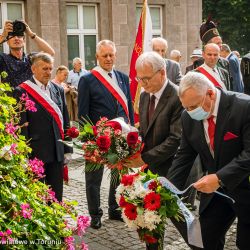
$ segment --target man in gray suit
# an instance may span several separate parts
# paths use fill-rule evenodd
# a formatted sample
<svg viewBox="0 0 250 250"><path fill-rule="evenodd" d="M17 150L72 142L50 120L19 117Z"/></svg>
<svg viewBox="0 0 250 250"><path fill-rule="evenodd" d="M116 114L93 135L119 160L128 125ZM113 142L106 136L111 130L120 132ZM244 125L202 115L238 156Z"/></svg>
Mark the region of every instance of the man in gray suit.
<svg viewBox="0 0 250 250"><path fill-rule="evenodd" d="M179 85L180 82L182 77L180 66L178 63L172 60L166 58L167 48L168 50L168 45L167 40L164 39L160 37L158 37L152 39L152 49L159 54L164 58L165 58L166 63L166 65L167 75L169 80L177 85Z"/></svg>
<svg viewBox="0 0 250 250"><path fill-rule="evenodd" d="M128 163L127 164L128 167L138 167L147 164L149 170L162 176L166 176L171 165L175 154L180 143L181 129L180 117L183 109L180 102L177 94L178 90L178 86L177 86L167 79L166 70L166 64L164 59L155 52L145 52L137 60L136 65L137 77L137 81L140 82L145 91L141 94L139 107L140 125L140 131L144 144L144 148L140 156ZM158 249L158 244L148 244L146 249ZM159 240L162 240L162 235L159 235Z"/></svg>

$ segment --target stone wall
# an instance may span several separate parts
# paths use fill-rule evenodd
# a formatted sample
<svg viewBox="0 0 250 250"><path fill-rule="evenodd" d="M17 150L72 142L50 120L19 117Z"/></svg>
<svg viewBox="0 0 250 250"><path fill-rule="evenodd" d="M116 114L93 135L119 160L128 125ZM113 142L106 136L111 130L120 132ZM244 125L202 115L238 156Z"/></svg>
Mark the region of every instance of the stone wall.
<svg viewBox="0 0 250 250"><path fill-rule="evenodd" d="M27 0L25 6L25 11L26 19L33 31L50 43L56 51L55 62L56 65L63 64L67 65L67 51L66 8L66 3L95 3L98 7L98 25L99 29L98 40L107 39L113 40L117 46L117 58L116 67L128 74L131 55L134 44L136 33L136 5L144 2L141 0L52 0ZM167 39L169 44L169 52L173 49L177 49L181 51L182 55L181 63L183 71L186 65L190 63L190 55L195 47L201 46L199 35L199 29L202 19L202 0L148 0L148 5L161 5L163 10L162 22L163 32L163 37ZM35 51L36 47L32 41L27 40L27 51Z"/></svg>

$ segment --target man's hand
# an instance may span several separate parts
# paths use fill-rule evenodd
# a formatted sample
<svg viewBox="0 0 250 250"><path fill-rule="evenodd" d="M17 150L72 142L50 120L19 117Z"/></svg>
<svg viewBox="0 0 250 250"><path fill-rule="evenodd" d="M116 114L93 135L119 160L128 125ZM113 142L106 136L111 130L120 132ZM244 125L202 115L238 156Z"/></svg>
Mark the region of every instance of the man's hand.
<svg viewBox="0 0 250 250"><path fill-rule="evenodd" d="M122 165L128 168L138 168L144 165L146 163L142 160L141 155L139 152L136 156L131 159L123 161Z"/></svg>
<svg viewBox="0 0 250 250"><path fill-rule="evenodd" d="M7 20L4 25L4 27L2 35L0 37L0 42L2 43L7 37L9 33L9 32L13 32L13 26L12 21L8 20Z"/></svg>
<svg viewBox="0 0 250 250"><path fill-rule="evenodd" d="M212 174L202 177L201 179L194 183L193 187L200 191L204 193L211 193L217 190L220 186L219 184L219 180L216 174Z"/></svg>

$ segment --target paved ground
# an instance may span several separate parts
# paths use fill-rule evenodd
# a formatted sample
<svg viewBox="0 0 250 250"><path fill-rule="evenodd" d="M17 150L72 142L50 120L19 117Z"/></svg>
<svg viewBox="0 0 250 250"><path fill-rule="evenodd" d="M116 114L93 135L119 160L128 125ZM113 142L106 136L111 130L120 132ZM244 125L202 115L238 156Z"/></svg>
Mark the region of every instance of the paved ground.
<svg viewBox="0 0 250 250"><path fill-rule="evenodd" d="M144 243L140 243L136 232L127 228L123 222L114 221L109 220L107 214L108 210L107 201L109 184L108 173L106 171L101 188L101 202L104 213L102 220L102 228L96 230L89 228L85 236L85 240L88 244L90 250L141 250L145 249ZM70 166L69 169L69 179L70 177L69 185L64 187L64 197L70 200L75 200L79 203L77 208L80 214L88 214L85 190L84 175L82 167ZM165 250L188 250L189 248L182 239L178 232L175 229L170 221L166 227L164 247ZM229 231L227 236L225 250L237 250L235 243L235 237L236 225L234 224Z"/></svg>

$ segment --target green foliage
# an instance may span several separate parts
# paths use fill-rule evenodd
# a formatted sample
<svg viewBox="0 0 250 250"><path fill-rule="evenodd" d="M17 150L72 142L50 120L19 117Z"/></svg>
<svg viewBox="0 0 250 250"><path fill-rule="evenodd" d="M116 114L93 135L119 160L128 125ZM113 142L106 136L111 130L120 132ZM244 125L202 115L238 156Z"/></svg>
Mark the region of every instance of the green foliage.
<svg viewBox="0 0 250 250"><path fill-rule="evenodd" d="M250 14L249 7L250 5L249 0L203 0L203 19L206 20L210 15L214 21L218 23L218 28L219 32L223 39L223 42L228 44L232 50L237 50L243 55L250 51Z"/></svg>
<svg viewBox="0 0 250 250"><path fill-rule="evenodd" d="M50 195L48 186L38 180L37 176L29 169L27 157L32 150L27 144L24 137L20 135L19 116L21 111L16 105L16 100L6 94L10 89L9 85L0 83L0 241L4 245L4 249L62 249L66 248L64 238L71 236L75 230L66 225L66 217L76 219L77 214L74 208L75 203L66 201L62 203L56 202ZM25 216L22 206L27 203L28 209L25 210L30 212L30 216ZM12 124L16 129L13 133L7 130L8 124ZM11 239L15 241L9 246L2 241L7 240L10 245ZM47 241L46 244L42 244L42 240ZM41 244L37 241L41 239ZM32 245L32 241L37 243ZM5 233L5 237L1 236Z"/></svg>

